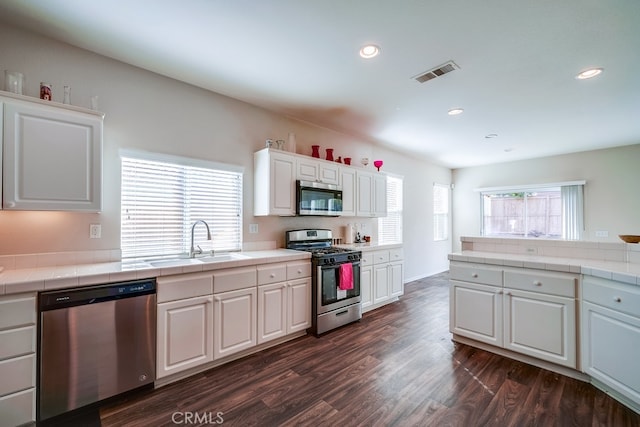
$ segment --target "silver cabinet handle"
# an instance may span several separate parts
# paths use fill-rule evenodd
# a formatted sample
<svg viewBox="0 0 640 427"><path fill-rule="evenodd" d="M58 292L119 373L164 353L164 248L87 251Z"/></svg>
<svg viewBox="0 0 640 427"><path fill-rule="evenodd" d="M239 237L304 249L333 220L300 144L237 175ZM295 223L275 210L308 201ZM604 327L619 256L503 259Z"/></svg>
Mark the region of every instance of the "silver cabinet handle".
<svg viewBox="0 0 640 427"><path fill-rule="evenodd" d="M542 283L539 281L534 281L533 284L535 286L542 286Z"/></svg>
<svg viewBox="0 0 640 427"><path fill-rule="evenodd" d="M615 296L614 301L618 303L622 302L622 299L620 297L616 297Z"/></svg>
<svg viewBox="0 0 640 427"><path fill-rule="evenodd" d="M478 276L478 274L476 273L472 273L472 277L475 278L479 277Z"/></svg>

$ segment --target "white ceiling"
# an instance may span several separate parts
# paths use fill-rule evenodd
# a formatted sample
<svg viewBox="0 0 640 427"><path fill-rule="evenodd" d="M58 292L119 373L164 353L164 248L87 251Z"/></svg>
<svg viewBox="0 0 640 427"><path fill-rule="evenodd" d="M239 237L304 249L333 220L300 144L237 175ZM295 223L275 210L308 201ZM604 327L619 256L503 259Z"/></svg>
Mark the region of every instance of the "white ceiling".
<svg viewBox="0 0 640 427"><path fill-rule="evenodd" d="M640 143L640 0L444 0L1 0L0 19L68 43L161 74L303 120L367 139L454 168ZM452 59L461 69L422 84L411 78L417 75ZM368 42L381 46L381 55L368 61L358 57L358 49ZM593 66L605 68L603 74L586 82L574 79L577 72ZM465 109L462 115L448 117L447 110L458 106ZM493 133L499 135L491 140L484 137Z"/></svg>

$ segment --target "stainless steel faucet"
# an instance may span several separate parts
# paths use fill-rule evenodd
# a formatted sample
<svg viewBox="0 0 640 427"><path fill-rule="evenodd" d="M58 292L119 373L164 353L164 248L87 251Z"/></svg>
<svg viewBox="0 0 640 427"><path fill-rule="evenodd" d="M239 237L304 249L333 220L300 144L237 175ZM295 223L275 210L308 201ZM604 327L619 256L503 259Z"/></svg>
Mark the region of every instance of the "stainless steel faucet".
<svg viewBox="0 0 640 427"><path fill-rule="evenodd" d="M207 230L207 240L212 240L209 225L203 220L196 220L192 226L191 231L191 244L189 256L191 258L195 258L196 254L202 254L203 252L202 248L197 244L197 250L194 244L194 232L195 228L198 223L203 223ZM213 256L213 249L211 253Z"/></svg>

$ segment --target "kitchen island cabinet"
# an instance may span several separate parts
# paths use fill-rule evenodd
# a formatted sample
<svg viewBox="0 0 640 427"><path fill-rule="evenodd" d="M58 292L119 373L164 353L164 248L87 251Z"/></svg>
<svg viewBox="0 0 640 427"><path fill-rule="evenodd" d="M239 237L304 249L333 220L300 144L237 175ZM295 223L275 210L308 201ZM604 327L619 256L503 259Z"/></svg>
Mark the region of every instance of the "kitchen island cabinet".
<svg viewBox="0 0 640 427"><path fill-rule="evenodd" d="M2 111L3 171L3 208L14 210L51 210L97 212L101 211L102 195L102 141L103 117L101 113L51 102L46 102L19 95L0 95L0 107ZM54 165L55 171L51 174L51 165Z"/></svg>
<svg viewBox="0 0 640 427"><path fill-rule="evenodd" d="M466 337L474 341L464 341L471 345L476 341L510 351L509 355L519 354L573 369L577 369L577 339L576 298L579 276L569 273L546 273L531 269L488 266L453 261L450 266L450 331L457 337Z"/></svg>
<svg viewBox="0 0 640 427"><path fill-rule="evenodd" d="M582 320L583 333L582 352L584 372L590 375L595 386L609 393L636 411L640 413L640 371L638 367L638 352L640 348L640 286L602 278L586 276L583 283Z"/></svg>

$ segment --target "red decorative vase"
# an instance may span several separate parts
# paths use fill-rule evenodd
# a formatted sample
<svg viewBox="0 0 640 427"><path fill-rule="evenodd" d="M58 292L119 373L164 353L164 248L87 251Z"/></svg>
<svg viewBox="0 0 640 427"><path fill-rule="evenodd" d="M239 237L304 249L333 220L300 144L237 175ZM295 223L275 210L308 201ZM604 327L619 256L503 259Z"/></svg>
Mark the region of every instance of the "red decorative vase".
<svg viewBox="0 0 640 427"><path fill-rule="evenodd" d="M326 160L331 161L333 161L334 160L333 155L333 149L329 148L327 149L326 150Z"/></svg>
<svg viewBox="0 0 640 427"><path fill-rule="evenodd" d="M312 157L318 158L320 157L319 150L319 145L312 145Z"/></svg>

